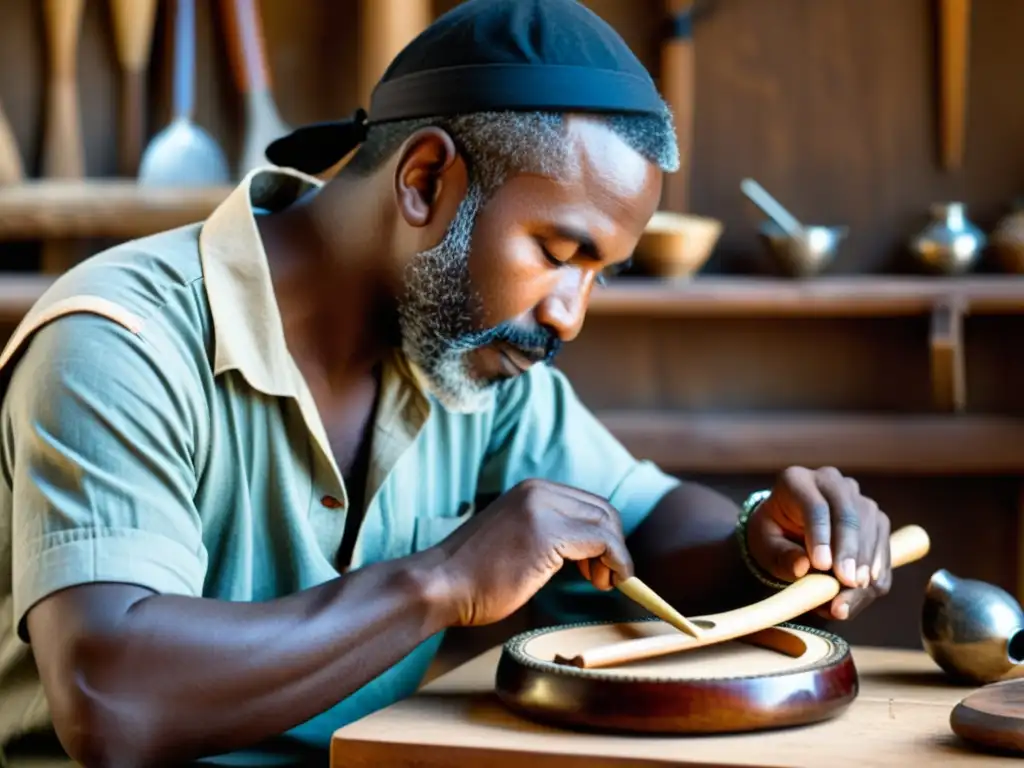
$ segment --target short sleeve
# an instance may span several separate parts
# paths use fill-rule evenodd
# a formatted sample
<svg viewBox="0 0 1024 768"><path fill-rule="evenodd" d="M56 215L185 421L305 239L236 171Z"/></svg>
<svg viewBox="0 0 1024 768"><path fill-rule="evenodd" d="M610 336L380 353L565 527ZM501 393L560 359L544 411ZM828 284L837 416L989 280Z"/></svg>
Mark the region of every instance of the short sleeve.
<svg viewBox="0 0 1024 768"><path fill-rule="evenodd" d="M570 485L606 498L620 513L626 536L634 531L663 496L681 482L648 461L635 458L579 399L565 375L551 366L537 365L505 387L498 396L488 453L480 478L481 495L500 493L527 478L542 478Z"/></svg>
<svg viewBox="0 0 1024 768"><path fill-rule="evenodd" d="M85 313L62 317L36 332L13 371L2 405L2 505L0 514L12 520L13 605L19 633L25 639L23 620L28 610L45 596L70 586L93 582L135 583L159 593L201 595L206 565L199 515L193 501L198 479L194 459L202 409L194 375L176 353L105 318Z"/></svg>

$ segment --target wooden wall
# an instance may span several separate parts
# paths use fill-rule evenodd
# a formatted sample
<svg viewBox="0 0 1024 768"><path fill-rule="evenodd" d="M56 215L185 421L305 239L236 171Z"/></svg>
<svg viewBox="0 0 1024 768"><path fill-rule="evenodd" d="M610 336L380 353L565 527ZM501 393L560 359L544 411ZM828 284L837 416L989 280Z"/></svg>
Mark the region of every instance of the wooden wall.
<svg viewBox="0 0 1024 768"><path fill-rule="evenodd" d="M930 0L715 0L696 28L697 68L692 210L722 219L726 229L705 273L772 273L753 236L760 216L739 192L739 179L751 175L807 222L848 224L853 233L834 271L840 275L905 271L901 244L925 224L930 203L955 199L967 203L969 217L989 229L1024 188L1024 60L1017 54L1024 23L1024 4L987 0L974 2L966 168L959 174L938 171L935 111L935 17ZM713 317L651 318L639 309L633 316L595 316L561 361L589 405L602 410L714 414L719 412L885 414L932 413L928 317L850 318ZM898 575L896 592L884 605L842 631L855 641L916 645L918 611L924 580L936 566L1017 589L1019 480L1016 476L903 476L883 473L859 478L897 522L922 522L935 536L935 555ZM353 0L261 0L279 111L294 124L347 115L357 104L359 4ZM46 70L39 0L0 0L0 99L14 129L30 173L38 172ZM79 59L87 173L96 177L115 174L118 74L106 2L87 0ZM1024 368L1015 341L1023 329L1017 317L967 318L965 329L970 414L1021 414ZM243 118L230 74L216 2L199 0L197 119L236 157ZM590 0L586 3L612 23L656 76L663 13L661 0ZM166 40L166 3L162 3L150 77L149 133L161 128L168 116L170 52ZM771 478L733 470L727 464L703 478L739 498ZM7 269L32 265L35 243L0 243ZM459 0L434 0L439 13Z"/></svg>
<svg viewBox="0 0 1024 768"><path fill-rule="evenodd" d="M1017 55L1024 5L993 0L975 1L970 64L967 163L962 174L944 174L938 170L935 121L935 20L932 0L713 0L696 28L696 114L692 184L692 209L722 219L727 229L707 271L770 270L751 241L759 215L739 192L738 181L749 174L808 222L849 224L853 230L848 248L834 268L840 273L901 269L899 250L908 236L924 225L929 203L952 199L966 201L969 215L989 227L1024 190L1024 101L1016 96L1024 79L1024 59ZM355 0L261 0L278 104L286 121L301 123L346 115L357 106L359 4ZM38 0L0 0L0 96L31 169L37 168L46 70L40 7ZM92 176L115 174L118 80L107 3L87 0L79 59L87 169ZM197 118L234 157L243 120L230 75L216 0L197 2L198 56ZM657 77L663 0L585 0L587 4L613 24ZM170 51L161 30L153 47L151 129L158 129L168 117ZM454 6L459 0L434 0L437 13Z"/></svg>

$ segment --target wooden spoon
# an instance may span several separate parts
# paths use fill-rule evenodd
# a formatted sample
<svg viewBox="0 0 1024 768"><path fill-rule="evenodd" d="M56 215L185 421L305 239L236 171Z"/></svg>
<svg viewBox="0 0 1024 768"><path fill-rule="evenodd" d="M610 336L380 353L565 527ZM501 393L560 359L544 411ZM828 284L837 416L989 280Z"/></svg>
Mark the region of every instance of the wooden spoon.
<svg viewBox="0 0 1024 768"><path fill-rule="evenodd" d="M136 176L144 142L146 105L146 72L151 53L157 6L156 0L109 0L117 55L121 68L121 93L118 153L118 166L121 174L128 177Z"/></svg>

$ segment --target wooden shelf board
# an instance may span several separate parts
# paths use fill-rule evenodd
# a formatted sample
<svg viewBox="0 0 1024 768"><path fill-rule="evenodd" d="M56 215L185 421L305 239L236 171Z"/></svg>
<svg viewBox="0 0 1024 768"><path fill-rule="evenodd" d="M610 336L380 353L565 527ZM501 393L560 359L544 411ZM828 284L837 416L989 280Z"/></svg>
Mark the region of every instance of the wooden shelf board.
<svg viewBox="0 0 1024 768"><path fill-rule="evenodd" d="M653 461L669 470L713 473L776 472L790 465L817 466L834 465L846 471L912 475L960 474L965 475L1024 474L1024 418L955 415L759 414L697 415L663 412L604 411L596 415L636 455Z"/></svg>
<svg viewBox="0 0 1024 768"><path fill-rule="evenodd" d="M695 278L689 281L671 282L639 277L620 277L606 287L596 288L591 295L590 311L597 315L641 315L651 317L889 317L929 315L938 303L959 305L967 312L977 314L1024 313L1024 275L983 275L958 277L866 276L822 277L803 280L731 276Z"/></svg>
<svg viewBox="0 0 1024 768"><path fill-rule="evenodd" d="M0 320L7 322L18 322L31 307L50 286L54 280L53 276L30 273L0 273Z"/></svg>
<svg viewBox="0 0 1024 768"><path fill-rule="evenodd" d="M590 316L631 316L677 318L808 317L875 317L930 316L938 305L957 305L964 314L1024 314L1024 276L984 276L933 280L878 277L831 278L796 286L785 280L749 278L709 278L680 286L637 278L621 279L608 286L595 290L589 309ZM0 313L8 315L21 310L27 300L36 298L56 279L55 275L0 272ZM4 210L0 188L0 211Z"/></svg>
<svg viewBox="0 0 1024 768"><path fill-rule="evenodd" d="M55 180L33 181L0 188L0 241L71 238L132 238L202 220L226 197L232 187L141 187L133 179L90 179L86 180Z"/></svg>

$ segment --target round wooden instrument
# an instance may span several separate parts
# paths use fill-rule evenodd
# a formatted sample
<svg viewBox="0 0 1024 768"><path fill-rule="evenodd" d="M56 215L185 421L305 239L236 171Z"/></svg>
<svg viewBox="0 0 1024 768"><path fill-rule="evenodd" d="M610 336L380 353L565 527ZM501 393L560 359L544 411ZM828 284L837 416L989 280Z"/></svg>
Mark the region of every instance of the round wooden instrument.
<svg viewBox="0 0 1024 768"><path fill-rule="evenodd" d="M647 658L605 668L581 668L564 661L588 650L618 643L625 637L650 637L679 631L658 620L643 620L625 623L586 623L529 631L513 637L504 645L496 675L496 691L501 701L513 711L545 724L607 731L661 733L721 733L750 731L813 723L839 715L858 694L858 676L848 644L841 638L820 630L784 623L736 639L671 655Z"/></svg>

